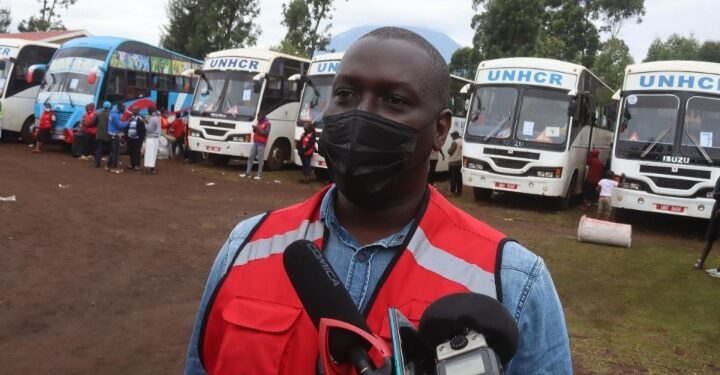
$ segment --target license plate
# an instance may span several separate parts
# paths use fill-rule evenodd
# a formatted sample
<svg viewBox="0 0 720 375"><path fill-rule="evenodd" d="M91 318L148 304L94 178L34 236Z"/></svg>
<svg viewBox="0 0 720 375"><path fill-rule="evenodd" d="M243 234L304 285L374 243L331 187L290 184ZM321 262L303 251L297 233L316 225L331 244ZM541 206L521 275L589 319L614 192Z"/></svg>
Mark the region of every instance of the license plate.
<svg viewBox="0 0 720 375"><path fill-rule="evenodd" d="M213 146L206 146L206 150L210 151L219 152L221 151L221 147Z"/></svg>
<svg viewBox="0 0 720 375"><path fill-rule="evenodd" d="M496 188L505 189L509 189L516 190L518 186L517 184L506 183L500 182L495 182L495 186Z"/></svg>
<svg viewBox="0 0 720 375"><path fill-rule="evenodd" d="M656 204L656 209L661 211L665 211L677 213L683 213L685 209L685 207L681 206L677 206L665 204Z"/></svg>

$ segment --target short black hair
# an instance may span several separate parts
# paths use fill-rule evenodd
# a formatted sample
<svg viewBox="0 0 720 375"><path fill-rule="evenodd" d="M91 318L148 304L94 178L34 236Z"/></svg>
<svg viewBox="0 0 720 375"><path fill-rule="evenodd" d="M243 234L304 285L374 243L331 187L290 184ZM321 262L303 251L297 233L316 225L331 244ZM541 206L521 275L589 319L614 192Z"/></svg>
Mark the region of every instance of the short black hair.
<svg viewBox="0 0 720 375"><path fill-rule="evenodd" d="M447 106L449 99L449 94L450 76L448 66L445 60L436 48L424 38L415 32L399 27L381 27L363 35L360 39L372 37L382 40L400 40L409 42L425 51L429 57L431 64L429 74L424 75L420 78L422 82L429 85L439 101L443 109Z"/></svg>

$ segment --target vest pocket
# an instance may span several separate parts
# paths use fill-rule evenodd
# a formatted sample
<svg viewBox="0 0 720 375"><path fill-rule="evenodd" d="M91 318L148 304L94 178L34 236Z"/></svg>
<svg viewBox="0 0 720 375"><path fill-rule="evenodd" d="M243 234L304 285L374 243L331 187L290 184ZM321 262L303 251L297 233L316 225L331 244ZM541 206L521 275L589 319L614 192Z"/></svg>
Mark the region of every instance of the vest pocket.
<svg viewBox="0 0 720 375"><path fill-rule="evenodd" d="M226 328L218 356L217 374L278 374L285 349L293 334L296 323L302 311L299 307L294 307L273 302L251 299L243 297L235 297L222 312L222 317L226 324Z"/></svg>

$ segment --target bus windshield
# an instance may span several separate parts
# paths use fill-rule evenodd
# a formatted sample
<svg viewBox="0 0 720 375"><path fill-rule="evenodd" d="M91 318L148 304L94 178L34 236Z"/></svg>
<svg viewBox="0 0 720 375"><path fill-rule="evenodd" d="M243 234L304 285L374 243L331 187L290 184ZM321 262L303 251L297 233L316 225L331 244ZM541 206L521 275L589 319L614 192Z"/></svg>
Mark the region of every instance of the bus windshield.
<svg viewBox="0 0 720 375"><path fill-rule="evenodd" d="M715 160L720 159L720 99L700 96L695 96L687 99L684 122L684 129L682 137L681 151L683 155L694 158L704 158L700 149L701 147L709 157Z"/></svg>
<svg viewBox="0 0 720 375"><path fill-rule="evenodd" d="M88 77L90 72L94 67L104 65L108 51L94 48L79 47L60 49L51 62L40 88L40 93L37 98L46 100L50 98L50 93L59 93L78 94L76 95L67 95L68 99L72 102L74 97L83 100L83 104L94 101L93 98L96 91L97 81L92 84L88 83Z"/></svg>
<svg viewBox="0 0 720 375"><path fill-rule="evenodd" d="M530 88L525 90L520 111L516 133L516 137L519 141L555 144L563 144L567 137L569 120L567 115L568 101L568 97L566 93L558 90L550 90L544 89Z"/></svg>
<svg viewBox="0 0 720 375"><path fill-rule="evenodd" d="M648 152L664 154L672 152L675 138L680 100L677 96L668 94L633 94L625 98L623 118L618 133L617 148L623 151L644 153Z"/></svg>
<svg viewBox="0 0 720 375"><path fill-rule="evenodd" d="M469 120L466 126L466 135L470 137L480 137L480 140L485 141L491 138L506 139L510 137L512 133L512 120L514 109L517 101L518 91L515 87L498 87L487 86L478 88L473 98L470 110Z"/></svg>
<svg viewBox="0 0 720 375"><path fill-rule="evenodd" d="M0 93L1 95L6 85L11 67L11 62L6 60L0 60Z"/></svg>
<svg viewBox="0 0 720 375"><path fill-rule="evenodd" d="M322 114L331 97L332 85L334 76L328 75L322 76L309 77L309 81L306 85L301 102L297 125L301 127L303 121L309 120L314 123L316 128L322 128Z"/></svg>
<svg viewBox="0 0 720 375"><path fill-rule="evenodd" d="M259 95L255 93L253 88L254 82L252 78L254 74L249 72L233 71L210 71L205 73L207 80L201 79L198 86L198 94L194 96L192 107L193 114L200 115L206 115L214 113L219 113L227 116L238 117L246 120L250 120L254 119L259 98ZM208 81L210 85L208 88Z"/></svg>

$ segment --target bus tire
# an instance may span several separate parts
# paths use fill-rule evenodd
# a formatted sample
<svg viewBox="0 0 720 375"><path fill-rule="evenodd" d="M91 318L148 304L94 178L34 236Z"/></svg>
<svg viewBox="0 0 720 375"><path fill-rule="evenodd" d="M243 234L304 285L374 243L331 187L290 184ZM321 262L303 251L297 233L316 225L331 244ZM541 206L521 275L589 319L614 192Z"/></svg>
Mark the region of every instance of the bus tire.
<svg viewBox="0 0 720 375"><path fill-rule="evenodd" d="M489 189L474 187L473 189L474 199L477 201L486 201L490 200L491 196L492 196L493 190Z"/></svg>
<svg viewBox="0 0 720 375"><path fill-rule="evenodd" d="M273 144L268 154L268 158L266 164L268 170L278 170L282 168L286 160L290 154L290 145L288 141L284 139L277 139Z"/></svg>
<svg viewBox="0 0 720 375"><path fill-rule="evenodd" d="M565 196L559 198L558 207L561 210L566 210L570 207L575 196L575 191L577 184L577 177L578 175L576 170L573 175L567 189Z"/></svg>
<svg viewBox="0 0 720 375"><path fill-rule="evenodd" d="M220 167L226 166L229 162L231 158L227 155L215 154L208 154L208 158L211 162L214 165Z"/></svg>
<svg viewBox="0 0 720 375"><path fill-rule="evenodd" d="M35 142L32 135L32 129L34 122L34 116L29 116L25 121L22 126L20 135L22 140L25 144L34 144Z"/></svg>

